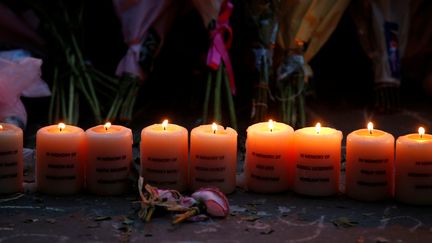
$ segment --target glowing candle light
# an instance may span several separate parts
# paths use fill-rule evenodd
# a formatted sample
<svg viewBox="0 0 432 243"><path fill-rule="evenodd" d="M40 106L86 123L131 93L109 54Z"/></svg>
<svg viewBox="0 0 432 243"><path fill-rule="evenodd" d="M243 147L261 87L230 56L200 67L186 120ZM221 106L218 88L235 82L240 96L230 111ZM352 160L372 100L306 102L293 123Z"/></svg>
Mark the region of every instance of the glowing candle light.
<svg viewBox="0 0 432 243"><path fill-rule="evenodd" d="M87 189L94 194L105 195L119 195L127 192L128 186L129 174L132 158L132 142L133 142L131 129L117 125L113 125L107 121L104 125L100 125L87 129L85 133L87 140L88 151L87 154L86 179Z"/></svg>
<svg viewBox="0 0 432 243"><path fill-rule="evenodd" d="M293 136L294 132L293 128L286 124L270 120L267 122L261 122L248 127L247 132L246 148L245 169L245 186L247 190L265 193L280 192L292 187L293 175Z"/></svg>
<svg viewBox="0 0 432 243"><path fill-rule="evenodd" d="M80 128L62 123L44 127L38 130L36 137L36 183L38 192L57 195L72 194L79 192L84 184L84 176L85 150L85 138L84 131Z"/></svg>
<svg viewBox="0 0 432 243"><path fill-rule="evenodd" d="M23 181L23 157L22 153L23 147L23 133L22 129L18 127L11 124L1 123L0 126L0 194L9 194L18 192L22 191L23 187L22 185Z"/></svg>
<svg viewBox="0 0 432 243"><path fill-rule="evenodd" d="M187 190L188 170L188 132L186 128L175 124L168 123L168 120L164 120L161 124L154 124L143 129L141 133L141 143L140 147L141 157L141 176L143 176L145 182L160 188L171 189L182 191Z"/></svg>
<svg viewBox="0 0 432 243"><path fill-rule="evenodd" d="M395 177L395 197L399 200L406 203L420 205L432 205L432 135L426 134L424 128L420 126L418 133L401 136L397 139L396 144Z"/></svg>
<svg viewBox="0 0 432 243"><path fill-rule="evenodd" d="M327 196L335 194L339 191L340 163L341 163L341 148L342 132L329 127L321 127L321 123L317 123L315 127L308 127L296 130L294 133L295 155L295 170L294 191L301 194L316 196Z"/></svg>
<svg viewBox="0 0 432 243"><path fill-rule="evenodd" d="M390 134L380 130L374 130L373 123L369 122L366 129L361 129L354 131L347 136L346 159L346 194L351 197L359 200L370 201L382 200L392 197L394 185L393 181L394 159L394 137Z"/></svg>
<svg viewBox="0 0 432 243"><path fill-rule="evenodd" d="M192 190L196 190L202 187L211 186L218 187L223 193L230 193L235 190L236 182L237 152L237 132L231 128L224 128L214 123L211 125L202 125L193 129L191 133L190 158L191 162L190 173L190 185Z"/></svg>

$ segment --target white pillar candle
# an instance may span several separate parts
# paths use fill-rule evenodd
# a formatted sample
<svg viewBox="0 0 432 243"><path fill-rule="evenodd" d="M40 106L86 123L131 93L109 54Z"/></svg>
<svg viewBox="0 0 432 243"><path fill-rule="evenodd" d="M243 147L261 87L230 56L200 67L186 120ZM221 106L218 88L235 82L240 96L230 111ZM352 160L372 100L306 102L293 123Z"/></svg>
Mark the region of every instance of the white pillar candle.
<svg viewBox="0 0 432 243"><path fill-rule="evenodd" d="M321 127L320 123L317 123L316 127L310 127L299 129L294 132L295 153L295 172L294 191L300 194L315 196L328 196L338 193L339 189L340 166L341 160L341 148L342 132L329 127Z"/></svg>
<svg viewBox="0 0 432 243"><path fill-rule="evenodd" d="M7 194L14 193L22 191L23 175L23 134L22 129L11 124L0 123L0 194Z"/></svg>
<svg viewBox="0 0 432 243"><path fill-rule="evenodd" d="M224 129L223 127L213 123L213 125L202 125L193 129L191 132L190 158L191 162L190 173L190 185L192 190L196 190L202 187L212 186L217 187L224 193L230 193L235 190L236 182L237 152L237 132L231 128Z"/></svg>
<svg viewBox="0 0 432 243"><path fill-rule="evenodd" d="M179 191L183 191L187 189L188 168L188 132L186 128L173 124L169 124L167 119L161 124L154 124L143 129L141 133L141 142L140 146L141 158L141 174L147 184L161 188L170 189L174 189Z"/></svg>
<svg viewBox="0 0 432 243"><path fill-rule="evenodd" d="M111 125L111 123L107 123L104 125L99 125L86 130L86 134L88 146L86 173L86 178L87 188L90 192L101 195L119 195L125 193L128 188L129 175L132 158L132 144L133 142L131 129L117 125Z"/></svg>
<svg viewBox="0 0 432 243"><path fill-rule="evenodd" d="M36 182L38 191L44 193L58 195L73 194L79 192L83 185L84 179L85 149L85 136L84 132L81 128L61 123L61 124L44 127L38 130L36 137Z"/></svg>
<svg viewBox="0 0 432 243"><path fill-rule="evenodd" d="M245 185L247 190L264 193L280 192L292 187L294 167L294 157L293 144L294 132L293 128L286 124L277 122L271 120L267 122L258 123L248 127L247 132L245 165Z"/></svg>
<svg viewBox="0 0 432 243"><path fill-rule="evenodd" d="M368 123L368 129L360 129L353 132L347 136L346 156L346 194L355 199L367 201L373 201L386 199L392 197L394 185L393 181L394 165L394 137L390 134L380 130L373 129L373 123Z"/></svg>
<svg viewBox="0 0 432 243"><path fill-rule="evenodd" d="M400 201L411 204L422 205L432 205L432 135L426 134L424 128L421 127L418 134L409 134L398 138L396 142L395 179L395 197Z"/></svg>

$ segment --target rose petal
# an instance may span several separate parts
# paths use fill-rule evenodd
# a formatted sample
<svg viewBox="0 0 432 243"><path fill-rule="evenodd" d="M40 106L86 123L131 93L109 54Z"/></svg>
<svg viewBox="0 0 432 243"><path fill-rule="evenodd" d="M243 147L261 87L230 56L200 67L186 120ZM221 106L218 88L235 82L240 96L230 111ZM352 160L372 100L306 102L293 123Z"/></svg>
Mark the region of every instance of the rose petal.
<svg viewBox="0 0 432 243"><path fill-rule="evenodd" d="M229 205L228 200L225 195L219 189L215 188L202 188L192 194L193 198L204 203L207 209L207 213L212 216L219 217L226 217L229 213Z"/></svg>

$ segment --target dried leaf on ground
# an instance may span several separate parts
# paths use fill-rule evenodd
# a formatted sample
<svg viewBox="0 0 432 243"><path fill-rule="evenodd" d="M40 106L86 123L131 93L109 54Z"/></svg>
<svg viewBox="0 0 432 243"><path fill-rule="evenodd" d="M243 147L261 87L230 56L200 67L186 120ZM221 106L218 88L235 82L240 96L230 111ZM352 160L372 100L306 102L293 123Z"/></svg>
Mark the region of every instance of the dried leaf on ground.
<svg viewBox="0 0 432 243"><path fill-rule="evenodd" d="M352 220L347 217L340 217L331 221L336 227L341 227L345 228L354 227L358 225L358 222Z"/></svg>
<svg viewBox="0 0 432 243"><path fill-rule="evenodd" d="M22 222L27 223L32 223L37 222L40 220L36 218L33 219L26 219Z"/></svg>
<svg viewBox="0 0 432 243"><path fill-rule="evenodd" d="M239 219L243 221L253 222L261 218L261 216L255 216L251 215L249 216L243 216Z"/></svg>
<svg viewBox="0 0 432 243"><path fill-rule="evenodd" d="M94 221L105 221L113 219L111 217L111 216L98 216L94 218Z"/></svg>
<svg viewBox="0 0 432 243"><path fill-rule="evenodd" d="M55 224L57 221L55 219L49 218L44 220L46 221L45 222L52 224Z"/></svg>

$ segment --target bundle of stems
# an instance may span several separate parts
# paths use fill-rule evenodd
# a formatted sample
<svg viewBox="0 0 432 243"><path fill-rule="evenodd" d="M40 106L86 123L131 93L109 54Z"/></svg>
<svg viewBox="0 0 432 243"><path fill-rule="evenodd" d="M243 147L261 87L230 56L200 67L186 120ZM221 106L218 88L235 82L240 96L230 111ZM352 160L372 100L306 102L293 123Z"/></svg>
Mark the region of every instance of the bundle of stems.
<svg viewBox="0 0 432 243"><path fill-rule="evenodd" d="M259 49L255 51L255 55L257 66L256 64L259 78L258 82L255 86L254 96L253 103L252 112L251 116L254 122L261 122L266 118L268 109L268 102L270 90L269 87L270 79L270 75L272 68L272 63L269 59L267 53L270 51L267 49ZM261 54L256 53L261 51Z"/></svg>
<svg viewBox="0 0 432 243"><path fill-rule="evenodd" d="M127 74L123 74L121 77L118 88L117 93L113 101L110 109L108 112L106 119L111 121L117 119L123 122L129 122L131 119L133 114L133 110L139 89L140 89L140 81L138 77L131 75Z"/></svg>
<svg viewBox="0 0 432 243"><path fill-rule="evenodd" d="M28 4L38 15L42 20L46 36L50 44L48 47L53 54L54 58L52 82L52 95L50 104L48 117L50 122L55 122L61 120L70 124L77 124L79 119L81 100L82 95L93 115L94 121L99 124L102 120L102 114L99 95L104 94L109 97L115 91L115 87L118 83L117 79L104 74L99 71L85 60L82 50L82 33L84 6L84 1L72 5L65 1L57 1L54 3L49 3L43 0L38 1L29 1Z"/></svg>
<svg viewBox="0 0 432 243"><path fill-rule="evenodd" d="M222 96L223 98L222 89L223 89L226 96L226 100L228 108L231 126L233 129L237 129L237 121L233 98L231 90L228 76L226 72L225 66L222 62L219 66L218 70L209 69L207 81L204 101L203 112L203 124L209 123L211 118L213 118L213 121L221 123L222 121ZM211 108L211 97L213 97L213 116L208 115Z"/></svg>
<svg viewBox="0 0 432 243"><path fill-rule="evenodd" d="M285 61L278 67L278 74L277 85L279 93L278 101L280 102L281 117L282 121L294 127L304 127L306 122L305 105L305 96L304 98L307 77L304 70L304 60L302 50L303 45L300 45L297 49L291 51L286 54Z"/></svg>
<svg viewBox="0 0 432 243"><path fill-rule="evenodd" d="M277 16L278 0L254 0L252 1L245 1L245 4L254 23L258 38L255 45L254 51L256 62L256 67L258 74L258 79L255 85L255 89L252 107L251 117L256 122L260 122L267 118L268 107L270 89L269 88L273 73L272 63L273 51L275 44L276 35L278 27Z"/></svg>

